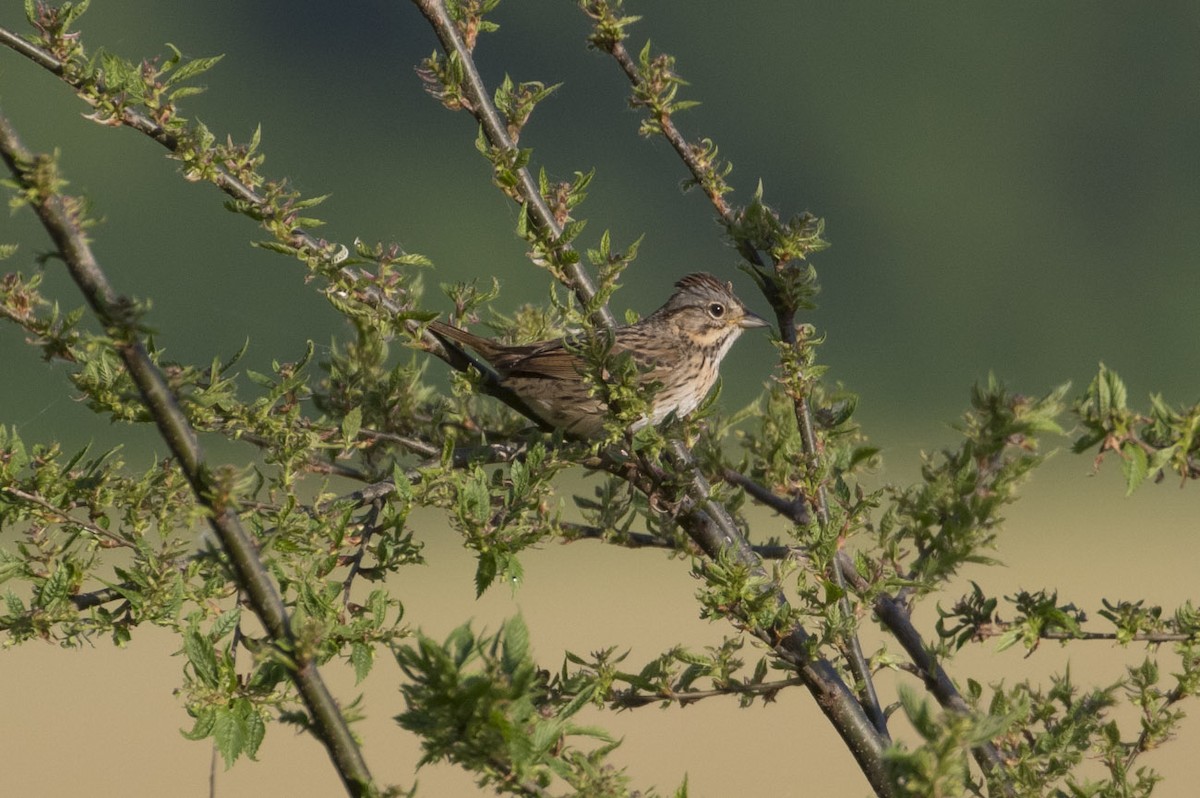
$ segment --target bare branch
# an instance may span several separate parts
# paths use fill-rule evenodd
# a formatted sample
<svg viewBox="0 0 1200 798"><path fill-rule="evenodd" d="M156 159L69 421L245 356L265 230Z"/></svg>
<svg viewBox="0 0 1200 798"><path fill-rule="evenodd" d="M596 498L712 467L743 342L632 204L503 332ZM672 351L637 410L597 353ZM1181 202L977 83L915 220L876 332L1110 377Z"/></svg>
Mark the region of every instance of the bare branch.
<svg viewBox="0 0 1200 798"><path fill-rule="evenodd" d="M775 493L769 489L732 468L725 468L722 473L723 479L730 484L743 488L755 500L769 507L798 525L810 523L811 519L807 503L803 498L798 496L792 499L788 499Z"/></svg>

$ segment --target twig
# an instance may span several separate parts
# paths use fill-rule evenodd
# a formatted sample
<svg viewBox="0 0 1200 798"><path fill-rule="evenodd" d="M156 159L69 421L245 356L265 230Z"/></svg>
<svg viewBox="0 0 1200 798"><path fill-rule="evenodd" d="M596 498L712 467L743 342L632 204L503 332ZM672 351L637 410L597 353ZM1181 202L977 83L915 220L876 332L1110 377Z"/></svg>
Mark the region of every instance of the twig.
<svg viewBox="0 0 1200 798"><path fill-rule="evenodd" d="M878 795L887 797L895 794L895 786L890 780L883 762L883 753L888 743L830 662L811 656L810 635L796 622L787 630L766 629L751 623L745 628L769 647L777 658L794 669L846 745ZM766 587L782 612L786 612L787 600L779 587L770 580L759 558L739 531L728 523L722 523L707 511L720 506L697 495L692 489L677 499L670 475L657 465L643 460L639 469L631 469L629 463L607 458L602 464L606 469L628 481L645 494L652 497L665 494L675 502L676 520L711 560L731 560L747 567Z"/></svg>
<svg viewBox="0 0 1200 798"><path fill-rule="evenodd" d="M678 703L683 706L708 698L735 695L771 695L789 687L804 685L804 680L798 677L754 684L730 683L726 686L709 690L686 691L679 693L667 690L656 694L645 694L630 690L617 691L609 703L617 708L634 709L666 701Z"/></svg>
<svg viewBox="0 0 1200 798"><path fill-rule="evenodd" d="M432 443L409 436L403 436L387 432L364 428L360 432L364 437L396 444L414 453L427 458L434 458L440 455L441 449Z"/></svg>
<svg viewBox="0 0 1200 798"><path fill-rule="evenodd" d="M135 548L134 544L92 522L78 519L74 517L67 512L53 505L36 495L11 486L1 486L0 490L22 501L36 506L59 518L60 522L66 525L76 526L89 532L98 537L110 542L115 546Z"/></svg>
<svg viewBox="0 0 1200 798"><path fill-rule="evenodd" d="M561 523L559 527L570 535L563 540L570 542L577 540L597 540L629 548L659 548L676 551L677 547L672 540L646 532L619 531L592 525L573 523ZM753 552L764 560L779 560L796 557L804 557L799 549L779 544L773 545L752 545Z"/></svg>
<svg viewBox="0 0 1200 798"><path fill-rule="evenodd" d="M1196 633L1148 632L1141 632L1122 638L1115 632L1080 631L1074 632L1057 629L1042 629L1037 636L1039 640L1062 641L1114 641L1143 642L1151 644L1157 644L1194 641L1198 638ZM1015 625L1011 623L1001 622L993 622L990 628L980 628L975 630L975 640L1001 636Z"/></svg>
<svg viewBox="0 0 1200 798"><path fill-rule="evenodd" d="M9 47L63 80L81 93L82 87L71 81L62 61L43 49L26 41L16 33L0 27L0 43ZM130 107L123 107L119 123L138 131L158 142L174 153L182 147L179 138L150 117ZM216 177L214 183L224 192L234 199L250 204L270 218L270 204L263 196L231 174L222 165L214 165ZM300 228L292 230L295 245L314 252L321 252L330 246ZM96 102L86 94L80 93L80 98L95 108ZM96 89L102 94L105 90L103 80L98 80Z"/></svg>
<svg viewBox="0 0 1200 798"><path fill-rule="evenodd" d="M807 503L800 495L793 499L788 499L775 493L768 488L756 482L735 469L726 467L722 473L723 479L727 482L742 488L755 500L769 507L794 523L800 525L808 524L812 520Z"/></svg>
<svg viewBox="0 0 1200 798"><path fill-rule="evenodd" d="M907 605L887 594L876 597L871 607L879 621L890 630L897 641L909 656L928 689L942 707L970 715L971 709L925 643L924 639L912 624ZM972 753L982 770L1001 779L1004 794L1010 796L1016 795L1005 775L1007 766L1002 755L992 742L983 742L972 748ZM859 577L849 557L843 550L838 555L844 573L851 575L856 590L866 593L870 585Z"/></svg>
<svg viewBox="0 0 1200 798"><path fill-rule="evenodd" d="M60 196L39 183L35 168L39 160L23 146L6 118L0 114L0 157L30 199L30 204L53 241L70 274L110 336L163 437L193 489L197 501L209 510L209 522L224 550L251 607L273 639L295 664L288 671L311 715L316 733L325 745L350 796L364 796L375 792L372 777L343 715L321 677L309 653L297 646L287 609L228 499L213 481L193 431L161 373L153 364L140 337L137 321L128 300L118 295L107 280L85 237Z"/></svg>
<svg viewBox="0 0 1200 798"><path fill-rule="evenodd" d="M1151 727L1143 723L1143 728L1135 742L1131 747L1124 764L1127 771L1132 769L1134 764L1139 756L1147 751L1151 733ZM1192 695L1191 691L1184 689L1182 685L1178 685L1166 694L1166 700L1158 710L1165 712L1167 708Z"/></svg>
<svg viewBox="0 0 1200 798"><path fill-rule="evenodd" d="M478 121L486 138L492 146L505 152L516 152L516 146L511 140L506 122L502 120L484 84L468 48L442 0L413 0L434 30L446 53L458 56L463 73L464 91L470 103L469 111ZM547 233L555 242L555 248L562 253L572 251L569 244L560 242L564 231L542 196L537 182L524 166L517 170L523 206L536 226ZM596 290L592 280L578 259L568 260L564 269L577 296L586 304L595 296ZM595 321L606 329L613 329L617 322L605 304L595 312Z"/></svg>
<svg viewBox="0 0 1200 798"><path fill-rule="evenodd" d="M308 470L315 473L332 475L361 482L367 482L371 479L368 474L351 466L315 456L310 456L304 466ZM263 449L269 448L273 443L267 438L254 432L238 430L235 435L234 440L241 440ZM303 420L303 424L307 425L307 420Z"/></svg>
<svg viewBox="0 0 1200 798"><path fill-rule="evenodd" d="M343 582L343 606L348 605L354 580L360 572L363 559L370 540L377 528L377 522L382 506L382 499L376 499L370 503L370 509L366 517L362 522L362 530L359 535L360 539L354 555L349 558L349 571Z"/></svg>
<svg viewBox="0 0 1200 798"><path fill-rule="evenodd" d="M727 229L733 229L735 223L734 212L722 195L704 179L705 168L668 114L661 113L655 118L663 135L675 150L698 184L703 188ZM887 736L886 719L876 692L871 674L857 634L848 634L845 641L849 663L861 687L860 699L880 734ZM794 403L806 457L812 469L819 454L813 433L812 417L806 396L797 396ZM640 85L641 79L637 65L619 40L607 42L607 50L634 86ZM775 296L768 296L777 314L781 340L793 348L797 348L794 311L781 307ZM829 521L825 488L818 484L815 501L818 518L823 528L827 528ZM844 575L836 561L833 568L835 580L844 593L840 602L844 615L853 618L853 610L846 595ZM739 251L747 261L761 271L768 267L757 250L739 243Z"/></svg>
<svg viewBox="0 0 1200 798"><path fill-rule="evenodd" d="M0 42L47 70L61 77L63 73L63 64L51 54L29 42L17 34L4 28L0 27Z"/></svg>
<svg viewBox="0 0 1200 798"><path fill-rule="evenodd" d="M72 595L67 598L79 611L102 605L113 601L125 599L119 589L112 587L107 587L92 592ZM132 585L122 585L122 587L135 587Z"/></svg>
<svg viewBox="0 0 1200 798"><path fill-rule="evenodd" d="M98 79L89 87L70 77L62 61L42 48L28 42L10 30L0 27L0 44L7 46L58 77L74 89L83 101L94 107L98 104L88 90L100 93L105 91L103 80ZM235 201L251 207L264 222L275 218L275 212L270 201L219 163L212 163L212 183ZM173 153L179 154L184 145L179 138L149 116L132 107L122 106L118 122L154 140ZM290 228L290 238L286 243L301 252L327 259L330 253L347 250L344 245L325 241L297 226ZM438 357L449 362L452 356L435 336L425 331L422 335L422 343L426 350ZM397 308L377 291L369 295L389 312L396 312ZM475 363L486 381L496 383L494 372L478 363ZM412 333L420 332L420 323L409 319L404 325ZM343 267L339 270L351 280L359 275L352 269ZM493 387L499 398L508 402L497 382ZM466 370L465 365L456 365L461 370Z"/></svg>
<svg viewBox="0 0 1200 798"><path fill-rule="evenodd" d="M422 330L420 323L410 319L403 324L409 332L420 336L423 349L460 371L477 370L485 392L507 404L519 413L542 425L542 421L517 396L500 384L499 378L491 367L461 348L445 346L442 341L427 330ZM98 80L89 87L67 76L64 64L49 52L26 41L14 32L0 26L0 43L9 47L55 75L72 87L83 101L94 107L98 104L88 91L104 92L103 80ZM211 164L214 185L235 201L250 207L265 221L275 217L273 206L267 199L218 163ZM125 105L121 110L120 123L149 137L173 153L179 154L183 147L181 140L149 116ZM321 240L299 226L292 226L287 244L314 257L328 258L328 253L346 250L346 246ZM398 309L378 292L369 292L368 296L386 311L394 312ZM358 276L354 270L343 266L339 272L351 279ZM590 280L583 273L584 285L590 287ZM605 307L602 311L610 320L611 316ZM346 473L351 478L358 478L356 474Z"/></svg>

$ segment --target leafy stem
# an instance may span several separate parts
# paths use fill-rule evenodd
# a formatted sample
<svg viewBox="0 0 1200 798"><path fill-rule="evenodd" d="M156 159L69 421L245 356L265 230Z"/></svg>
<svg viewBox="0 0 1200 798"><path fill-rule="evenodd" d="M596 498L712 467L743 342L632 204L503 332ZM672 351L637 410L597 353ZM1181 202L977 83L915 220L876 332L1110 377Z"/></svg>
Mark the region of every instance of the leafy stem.
<svg viewBox="0 0 1200 798"><path fill-rule="evenodd" d="M225 551L252 608L271 635L273 643L295 663L289 672L350 796L369 796L377 792L366 764L340 710L314 664L298 645L289 614L272 580L258 556L254 543L238 518L230 496L225 494L204 458L193 431L161 373L152 362L141 339L141 333L130 302L115 292L92 252L79 223L54 187L45 184L44 156L36 156L24 148L7 119L0 114L0 156L20 187L55 245L73 280L109 333L158 428L191 485L198 502L209 509L209 523Z"/></svg>

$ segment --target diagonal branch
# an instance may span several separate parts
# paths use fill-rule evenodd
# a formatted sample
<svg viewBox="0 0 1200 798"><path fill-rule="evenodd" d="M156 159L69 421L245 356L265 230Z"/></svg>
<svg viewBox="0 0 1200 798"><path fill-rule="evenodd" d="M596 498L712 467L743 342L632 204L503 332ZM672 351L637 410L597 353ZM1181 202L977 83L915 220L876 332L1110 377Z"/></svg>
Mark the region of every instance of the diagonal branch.
<svg viewBox="0 0 1200 798"><path fill-rule="evenodd" d="M781 660L793 668L847 746L878 796L893 796L896 790L883 763L883 753L889 742L864 711L850 689L829 661L812 655L811 637L798 622L792 621L786 629L767 629L749 619L741 619L747 630L765 644ZM693 487L678 499L671 475L662 467L643 461L640 469L631 470L627 464L613 461L605 466L612 472L628 480L637 488L651 497L659 496L675 504L677 521L713 562L732 561L746 568L754 579L759 580L770 599L785 618L789 609L787 599L778 584L769 578L760 558L736 527L719 519L719 515L727 515L721 505L706 498L707 492L698 496ZM692 471L696 478L703 481L698 471Z"/></svg>
<svg viewBox="0 0 1200 798"><path fill-rule="evenodd" d="M591 525L564 522L559 525L565 533L564 542L573 542L577 540L597 540L632 549L641 548L659 548L673 551L678 550L677 544L670 539L647 532L619 531ZM800 552L795 548L779 544L752 545L753 552L765 560L780 560L801 556Z"/></svg>
<svg viewBox="0 0 1200 798"><path fill-rule="evenodd" d="M58 519L58 522L66 526L72 526L86 530L102 540L107 542L103 545L120 546L134 548L133 544L128 540L116 535L93 522L76 518L67 511L57 507L40 496L15 487L3 486L0 491L8 494L19 501L35 506Z"/></svg>
<svg viewBox="0 0 1200 798"><path fill-rule="evenodd" d="M633 690L625 691L616 691L609 700L610 705L623 709L635 709L654 704L660 704L664 702L674 702L683 707L707 698L735 695L765 696L770 697L789 687L803 685L803 680L797 677L754 684L746 684L731 682L721 687L707 690L695 690L676 692L668 690L658 694L650 693L639 693Z"/></svg>
<svg viewBox="0 0 1200 798"><path fill-rule="evenodd" d="M794 667L847 744L878 794L890 795L895 791L883 766L882 753L888 741L866 663L858 649L859 680L872 691L865 704L873 708L869 718L830 662L811 656L810 635L795 621L785 630L767 629L749 620L746 627L773 650L780 659ZM710 488L684 444L673 440L669 448L673 471L687 475L681 499L677 477L644 458L634 462L609 461L605 466L647 494L664 497L678 508L678 522L712 561L733 561L748 569L763 585L773 585L760 560L723 506L709 498ZM508 152L513 146L505 128L486 93L468 48L441 0L414 0L436 31L447 53L455 56L462 71L466 97L491 145ZM539 216L538 224L554 221L552 215L538 211L540 192L527 172L521 171L519 192L527 207ZM785 618L788 612L787 600L778 586L765 587ZM586 299L586 290L578 280L573 287ZM547 225L542 230L549 231L556 229Z"/></svg>
<svg viewBox="0 0 1200 798"><path fill-rule="evenodd" d="M0 26L0 42L61 79L75 90L77 96L92 107L99 107L98 98L106 96L107 91L102 78L90 78L86 83L71 71L64 62L45 49L27 41L12 31ZM206 178L238 205L252 209L254 217L267 229L279 214L271 200L235 174L224 164L214 159L207 167ZM119 116L113 122L132 129L155 141L177 156L182 156L190 144L155 119L133 107L121 104ZM303 257L333 264L348 250L344 245L326 241L298 226L291 226L286 235L279 243L290 248ZM425 349L460 370L466 370L467 363L455 362L456 354L447 352L436 337L422 330L419 322L409 318L404 325L409 332L420 335ZM378 291L368 291L366 298L393 314L399 309ZM343 265L339 272L353 281L361 275L355 270ZM487 381L491 371L474 362ZM196 132L189 129L189 136Z"/></svg>
<svg viewBox="0 0 1200 798"><path fill-rule="evenodd" d="M540 421L516 395L501 385L495 371L468 352L444 345L442 341L421 327L420 322L409 318L403 324L409 332L420 336L423 349L460 371L476 370L487 392L540 425ZM98 97L106 95L103 80L97 78L87 84L72 75L63 62L48 51L29 42L10 30L0 27L0 42L66 82L83 101L94 107L98 106ZM265 228L278 215L271 201L221 163L214 161L206 174L214 185L234 201L252 209ZM156 141L176 156L182 156L189 146L180 136L172 132L150 116L128 105L122 105L117 122ZM305 257L334 262L337 253L347 251L346 246L322 240L299 226L291 226L285 239L279 241ZM391 313L398 309L377 291L369 291L364 297ZM339 271L350 280L361 276L354 270L343 265ZM582 273L583 281L589 296L594 293L586 273ZM534 196L541 197L534 189Z"/></svg>
<svg viewBox="0 0 1200 798"><path fill-rule="evenodd" d="M872 607L876 615L891 631L925 677L928 688L943 706L962 712L969 712L969 707L912 624L906 606L892 597L883 595L876 598ZM669 113L657 113L654 122L691 174L693 179L705 192L726 228L732 230L738 220L735 212L724 197L725 182L711 179L711 166L701 156L705 149L691 146L675 125ZM848 658L863 686L862 700L877 728L884 733L886 722L857 634L848 638ZM804 453L810 469L817 465L820 450L807 395L795 395L794 400L795 413ZM636 90L642 80L638 66L618 37L597 36L591 41L612 56ZM788 307L767 283L768 298L776 312L781 340L794 350L799 347L793 309ZM843 551L835 558L833 572L839 587L846 591L848 581L857 580L855 587L860 593L868 592L865 581L858 579L850 557ZM993 743L985 742L974 749L975 756L984 772L1002 776L1006 765ZM829 522L828 499L824 485L817 485L813 503L819 523L826 529ZM759 272L767 270L767 264L758 250L735 238L740 254ZM786 515L795 508L785 507L780 498L762 495L742 484L752 496ZM850 612L848 597L842 597L843 612ZM726 473L726 479L737 484L743 483L736 478ZM1002 789L1011 794L1011 786L1002 781ZM584 11L595 17L589 7Z"/></svg>
<svg viewBox="0 0 1200 798"><path fill-rule="evenodd" d="M893 789L882 766L882 752L887 742L869 720L834 667L826 660L812 658L809 636L797 623L786 629L751 628L753 633L795 670L848 745L879 795L892 795ZM686 494L678 504L680 525L712 560L735 561L745 566L766 584L770 584L761 561L722 506L708 498L708 486L691 463L690 453L676 445L674 468L695 475L686 484ZM626 462L613 467L645 492L676 497L679 492L678 477L644 462L639 469ZM153 120L132 109L122 108L120 122L158 141L173 152L179 152L185 144ZM218 170L212 181L224 192L265 215L271 212L272 205L235 176ZM333 247L295 228L288 242L310 256L326 258ZM450 352L426 335L426 349L461 371L476 366L459 353ZM164 431L172 446L199 456L186 425L167 425ZM153 365L144 377L148 394L158 405L171 406L171 397L159 380L155 384ZM33 59L71 84L85 101L96 103L82 87L73 83L53 57ZM228 509L215 503L214 525L233 521L231 536L236 541L237 524ZM505 393L488 370L482 370L484 390L503 399ZM197 467L195 485L212 484L200 460L193 458L184 465ZM440 33L444 32L452 43L456 33L441 4L436 5L442 12ZM781 617L787 616L786 599L776 586L770 596L779 604ZM540 195L531 179L525 188L533 206ZM127 345L132 356L137 354L137 336L131 336ZM484 106L486 98L480 83L473 91ZM13 46L9 36L0 28L0 43ZM130 357L135 366L147 360L143 349L140 357ZM586 291L582 282L575 282L576 292ZM106 287L103 298L114 296ZM433 0L421 0L432 7Z"/></svg>
<svg viewBox="0 0 1200 798"><path fill-rule="evenodd" d="M27 41L12 31L0 27L0 44L7 46L58 77L73 87L83 100L95 108L97 104L93 96L83 91L84 87L72 80L64 63L49 52ZM184 144L177 135L149 116L132 107L124 106L121 111L119 123L142 133L177 154ZM223 165L213 164L214 184L233 199L249 204L264 214L264 218L269 218L271 211L270 203L258 192L235 176ZM317 253L330 249L330 245L300 228L295 228L292 232L295 246ZM102 80L98 78L93 90L98 94L104 94L106 90ZM340 249L333 245L332 250Z"/></svg>
<svg viewBox="0 0 1200 798"><path fill-rule="evenodd" d="M230 498L214 480L193 431L161 373L152 362L143 343L132 303L115 292L94 256L80 227L74 210L52 188L41 184L37 168L47 163L24 148L5 116L0 115L0 155L53 241L70 274L106 329L164 438L193 489L198 501L210 511L209 522L222 546L251 607L278 646L291 660L290 675L312 718L315 731L327 749L350 796L364 796L376 792L370 772L338 706L321 677L310 653L297 645L286 606L259 557L252 539L241 524Z"/></svg>
<svg viewBox="0 0 1200 798"><path fill-rule="evenodd" d="M965 714L970 714L972 710L913 624L908 606L891 595L882 594L873 599L872 608L877 618L895 637L923 678L925 685L942 707ZM976 761L985 773L999 777L1005 795L1015 795L1004 774L1007 767L1003 756L993 743L985 741L971 749ZM869 593L871 585L858 574L849 555L841 550L837 556L843 572L848 574L855 590L861 593Z"/></svg>
<svg viewBox="0 0 1200 798"><path fill-rule="evenodd" d="M458 56L463 72L464 92L470 103L469 111L477 119L488 142L498 150L515 153L517 149L509 134L507 125L498 112L470 55L470 49L464 41L443 0L413 0L434 30L447 54ZM555 248L560 252L571 251L570 244L562 243L563 229L542 196L538 184L525 166L516 170L522 204L534 224L555 242ZM577 296L586 304L597 293L594 284L578 259L567 260L564 269ZM616 326L616 321L606 305L596 311L596 322L609 330Z"/></svg>
<svg viewBox="0 0 1200 798"><path fill-rule="evenodd" d="M802 525L810 523L811 517L807 504L801 496L789 499L779 495L735 469L726 467L722 473L722 478L728 483L742 488L754 499L760 503L774 510L795 524Z"/></svg>
<svg viewBox="0 0 1200 798"><path fill-rule="evenodd" d="M736 213L723 196L724 182L711 180L711 171L698 155L701 150L689 144L672 120L669 112L664 110L656 113L654 122L688 169L697 185L702 187L727 230L733 230L737 222ZM844 642L848 662L861 686L861 701L881 734L887 735L887 722L874 686L874 682L857 634L848 634ZM797 395L794 400L795 413L809 470L815 470L819 451L807 396ZM593 40L613 57L635 89L642 85L642 76L636 63L619 39L598 37ZM768 298L776 312L781 339L789 348L798 349L794 308L787 307L775 291L767 290ZM828 528L829 518L825 486L817 485L814 505L822 528ZM841 565L834 561L833 575L844 596L840 603L842 611L847 617L853 617L852 608L846 596L846 578ZM741 255L760 272L766 269L767 265L758 251L744 242L739 241L738 248ZM589 8L584 11L594 16Z"/></svg>

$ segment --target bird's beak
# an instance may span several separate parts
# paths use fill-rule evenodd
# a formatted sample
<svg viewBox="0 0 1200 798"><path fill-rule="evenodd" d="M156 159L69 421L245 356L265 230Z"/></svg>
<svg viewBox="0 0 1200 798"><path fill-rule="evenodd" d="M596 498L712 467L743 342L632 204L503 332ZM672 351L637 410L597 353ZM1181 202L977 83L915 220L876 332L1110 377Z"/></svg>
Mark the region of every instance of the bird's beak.
<svg viewBox="0 0 1200 798"><path fill-rule="evenodd" d="M743 316L738 323L741 328L745 329L754 328L769 327L770 323L758 315L746 310Z"/></svg>

